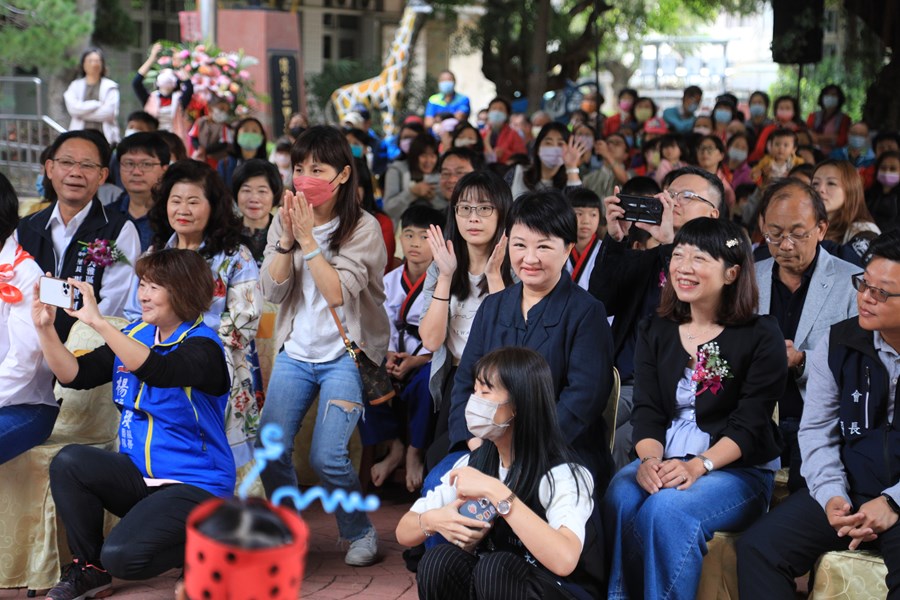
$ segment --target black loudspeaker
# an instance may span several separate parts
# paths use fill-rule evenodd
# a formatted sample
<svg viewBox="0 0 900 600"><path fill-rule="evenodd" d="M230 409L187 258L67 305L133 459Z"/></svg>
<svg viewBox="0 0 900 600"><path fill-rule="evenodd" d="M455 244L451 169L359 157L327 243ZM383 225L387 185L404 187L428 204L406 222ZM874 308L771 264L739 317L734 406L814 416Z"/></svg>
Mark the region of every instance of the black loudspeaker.
<svg viewBox="0 0 900 600"><path fill-rule="evenodd" d="M772 0L773 12L773 40L772 45L773 59L776 63L789 64L807 64L820 62L823 55L824 0Z"/></svg>

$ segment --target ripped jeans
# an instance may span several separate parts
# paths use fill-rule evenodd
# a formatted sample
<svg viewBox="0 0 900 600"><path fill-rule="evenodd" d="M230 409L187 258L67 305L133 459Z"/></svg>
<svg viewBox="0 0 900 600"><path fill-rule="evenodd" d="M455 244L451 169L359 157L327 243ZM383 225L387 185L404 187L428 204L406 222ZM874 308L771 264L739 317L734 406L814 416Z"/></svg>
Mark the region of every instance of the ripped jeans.
<svg viewBox="0 0 900 600"><path fill-rule="evenodd" d="M355 363L347 354L326 363L313 363L295 360L282 351L276 357L270 379L260 423L260 431L267 423L275 423L283 428L285 449L280 459L269 463L261 475L266 494L270 497L277 488L283 486L299 486L292 459L293 441L308 410L318 394L319 400L309 460L323 487L329 490L338 489L361 492L358 476L351 463L348 451L349 440L363 412L362 383ZM373 526L364 512L348 513L339 508L335 512L341 538L352 542L363 537Z"/></svg>

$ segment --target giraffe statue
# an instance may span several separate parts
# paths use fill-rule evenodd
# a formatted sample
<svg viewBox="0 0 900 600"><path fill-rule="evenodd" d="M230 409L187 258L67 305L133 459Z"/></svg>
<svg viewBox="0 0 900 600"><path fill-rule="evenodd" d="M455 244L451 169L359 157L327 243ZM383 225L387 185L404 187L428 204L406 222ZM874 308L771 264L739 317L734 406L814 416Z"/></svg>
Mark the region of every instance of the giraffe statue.
<svg viewBox="0 0 900 600"><path fill-rule="evenodd" d="M427 17L434 9L424 0L409 0L404 11L382 71L379 75L363 81L342 86L333 92L330 100L340 123L356 104L361 104L369 108L381 111L384 135L393 135L395 127L395 115L399 110L401 95L405 87L411 55L418 33Z"/></svg>

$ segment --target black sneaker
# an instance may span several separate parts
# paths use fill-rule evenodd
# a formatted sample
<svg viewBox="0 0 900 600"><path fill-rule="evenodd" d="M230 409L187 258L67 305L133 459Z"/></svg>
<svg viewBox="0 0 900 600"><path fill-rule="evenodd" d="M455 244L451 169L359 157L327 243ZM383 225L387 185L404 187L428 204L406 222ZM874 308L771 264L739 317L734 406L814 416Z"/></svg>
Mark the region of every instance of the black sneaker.
<svg viewBox="0 0 900 600"><path fill-rule="evenodd" d="M113 593L111 586L112 577L104 570L93 565L80 563L76 558L71 565L66 566L59 582L47 593L46 600L82 600L92 598L105 598Z"/></svg>

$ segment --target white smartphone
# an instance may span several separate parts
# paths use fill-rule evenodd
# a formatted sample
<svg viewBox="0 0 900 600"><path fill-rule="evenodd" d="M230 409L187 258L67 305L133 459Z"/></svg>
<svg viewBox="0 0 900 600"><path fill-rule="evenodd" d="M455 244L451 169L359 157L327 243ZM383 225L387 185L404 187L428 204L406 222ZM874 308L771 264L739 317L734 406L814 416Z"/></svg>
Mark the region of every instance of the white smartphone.
<svg viewBox="0 0 900 600"><path fill-rule="evenodd" d="M77 289L69 284L67 280L45 276L40 278L39 298L42 303L68 309L74 309L75 307Z"/></svg>

